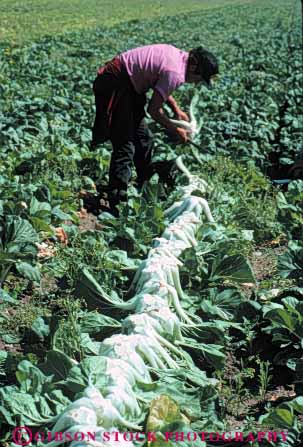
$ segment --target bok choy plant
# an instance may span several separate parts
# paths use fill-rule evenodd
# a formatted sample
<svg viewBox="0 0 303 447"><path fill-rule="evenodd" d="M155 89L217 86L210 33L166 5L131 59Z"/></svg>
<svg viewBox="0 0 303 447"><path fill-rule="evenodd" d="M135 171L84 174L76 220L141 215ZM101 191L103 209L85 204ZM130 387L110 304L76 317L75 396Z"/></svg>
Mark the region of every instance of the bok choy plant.
<svg viewBox="0 0 303 447"><path fill-rule="evenodd" d="M14 216L0 217L0 288L2 287L4 282L13 266L20 274L31 280L36 281L40 281L40 274L38 268L34 265L38 251L36 244L38 241L38 235L32 226L27 220Z"/></svg>

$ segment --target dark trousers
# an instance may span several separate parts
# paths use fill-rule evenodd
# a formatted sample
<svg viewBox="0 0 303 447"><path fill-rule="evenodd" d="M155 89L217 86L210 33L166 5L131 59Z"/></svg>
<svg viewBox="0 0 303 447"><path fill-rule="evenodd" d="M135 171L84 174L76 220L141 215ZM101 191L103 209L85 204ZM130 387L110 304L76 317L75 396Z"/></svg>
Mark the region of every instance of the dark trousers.
<svg viewBox="0 0 303 447"><path fill-rule="evenodd" d="M110 138L113 148L113 152L111 158L109 176L109 191L116 190L126 190L129 181L131 177L131 169L134 162L138 178L138 182L142 182L148 169L151 160L153 144L152 135L147 126L144 119L145 114L144 107L146 103L146 98L144 94L138 94L135 90L126 72L123 71L117 75L110 73L104 73L98 76L94 83L94 89L96 109L96 115L93 130L93 141L98 142L103 142Z"/></svg>

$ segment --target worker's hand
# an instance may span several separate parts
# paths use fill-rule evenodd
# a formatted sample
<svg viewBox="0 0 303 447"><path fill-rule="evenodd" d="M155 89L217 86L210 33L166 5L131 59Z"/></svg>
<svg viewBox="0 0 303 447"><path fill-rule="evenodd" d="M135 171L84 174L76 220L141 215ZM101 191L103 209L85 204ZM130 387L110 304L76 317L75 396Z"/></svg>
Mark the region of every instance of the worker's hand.
<svg viewBox="0 0 303 447"><path fill-rule="evenodd" d="M178 110L178 112L176 114L176 118L179 120L183 120L188 122L190 121L188 115L184 112L182 110Z"/></svg>
<svg viewBox="0 0 303 447"><path fill-rule="evenodd" d="M175 133L180 141L182 143L186 143L188 140L188 131L182 128L179 127L175 129Z"/></svg>

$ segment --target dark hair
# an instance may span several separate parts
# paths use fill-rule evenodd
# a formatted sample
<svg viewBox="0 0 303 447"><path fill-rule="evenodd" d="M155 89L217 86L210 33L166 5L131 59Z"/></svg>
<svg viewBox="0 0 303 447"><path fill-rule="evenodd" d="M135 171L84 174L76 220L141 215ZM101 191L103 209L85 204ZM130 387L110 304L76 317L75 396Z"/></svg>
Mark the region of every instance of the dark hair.
<svg viewBox="0 0 303 447"><path fill-rule="evenodd" d="M209 87L211 84L210 77L219 73L219 67L218 62L216 56L201 46L196 48L195 48L190 51L190 60L194 59L197 64L196 74L200 74L205 82Z"/></svg>

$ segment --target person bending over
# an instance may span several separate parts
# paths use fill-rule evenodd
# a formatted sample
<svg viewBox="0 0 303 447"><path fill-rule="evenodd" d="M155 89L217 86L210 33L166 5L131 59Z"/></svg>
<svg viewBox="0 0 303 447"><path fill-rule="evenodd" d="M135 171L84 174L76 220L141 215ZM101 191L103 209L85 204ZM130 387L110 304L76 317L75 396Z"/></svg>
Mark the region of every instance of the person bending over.
<svg viewBox="0 0 303 447"><path fill-rule="evenodd" d="M187 142L187 131L171 122L162 107L165 102L173 112L176 119L189 121L186 113L179 108L171 93L184 83L205 83L211 87L211 78L218 74L218 63L216 57L210 52L202 47L195 48L187 52L167 44L153 44L132 49L118 55L99 69L93 87L95 98L96 114L92 132L93 136L91 146L93 148L109 139L112 143L113 151L111 157L109 173L108 196L110 209L113 214L118 214L116 206L122 201L127 201L127 188L131 175L131 169L134 162L137 175L137 182L139 186L149 177L153 144L152 134L148 128L145 119L146 92L152 88L153 93L146 110L154 120L176 136L179 141L183 143Z"/></svg>

